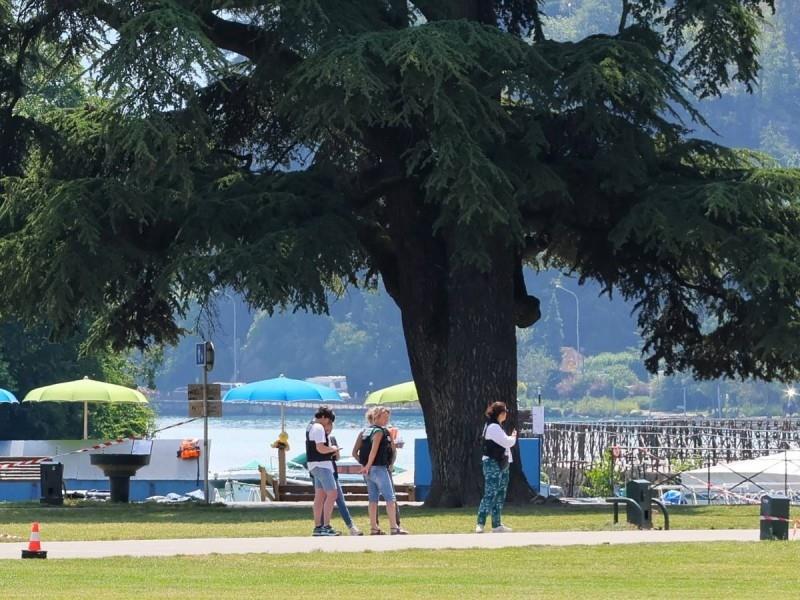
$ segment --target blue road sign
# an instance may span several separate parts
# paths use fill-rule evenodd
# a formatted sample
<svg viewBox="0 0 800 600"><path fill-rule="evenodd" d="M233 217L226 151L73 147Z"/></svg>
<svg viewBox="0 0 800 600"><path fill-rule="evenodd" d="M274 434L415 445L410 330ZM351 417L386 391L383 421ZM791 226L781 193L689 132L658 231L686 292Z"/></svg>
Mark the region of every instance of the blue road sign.
<svg viewBox="0 0 800 600"><path fill-rule="evenodd" d="M205 366L206 362L206 346L205 342L196 344L196 366Z"/></svg>

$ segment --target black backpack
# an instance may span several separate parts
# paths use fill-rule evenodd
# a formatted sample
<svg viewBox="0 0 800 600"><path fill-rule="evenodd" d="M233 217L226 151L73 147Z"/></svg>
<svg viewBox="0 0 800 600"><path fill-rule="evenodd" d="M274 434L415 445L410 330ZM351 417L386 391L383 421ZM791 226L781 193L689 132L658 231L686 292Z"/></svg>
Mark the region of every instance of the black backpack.
<svg viewBox="0 0 800 600"><path fill-rule="evenodd" d="M391 458L391 445L388 432L384 428L373 426L361 432L362 442L358 452L358 461L362 466L366 466L372 449L373 439L374 434L378 431L383 432L383 437L381 441L381 446L377 453L373 464L377 466L389 466Z"/></svg>
<svg viewBox="0 0 800 600"><path fill-rule="evenodd" d="M358 461L362 466L366 466L372 445L372 434L373 428L372 427L363 430L360 434L361 438L361 444L358 450Z"/></svg>

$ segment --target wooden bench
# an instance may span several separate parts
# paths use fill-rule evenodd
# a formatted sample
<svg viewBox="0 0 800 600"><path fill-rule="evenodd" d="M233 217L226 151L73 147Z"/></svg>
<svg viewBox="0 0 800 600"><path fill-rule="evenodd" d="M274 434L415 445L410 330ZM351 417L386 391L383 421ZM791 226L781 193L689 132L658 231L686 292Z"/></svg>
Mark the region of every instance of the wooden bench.
<svg viewBox="0 0 800 600"><path fill-rule="evenodd" d="M293 484L280 484L276 478L267 473L263 467L258 467L261 475L261 501L269 499L275 501L314 501L314 490L313 485ZM363 484L343 484L342 489L346 499L354 501L360 500L364 501L368 500L367 486ZM397 501L405 501L412 502L416 500L414 484L395 484L395 493Z"/></svg>
<svg viewBox="0 0 800 600"><path fill-rule="evenodd" d="M40 481L40 464L35 464L18 465L4 468L0 466L0 482L5 481ZM0 460L0 465L6 464L11 464L24 461L37 460L44 457L2 457Z"/></svg>

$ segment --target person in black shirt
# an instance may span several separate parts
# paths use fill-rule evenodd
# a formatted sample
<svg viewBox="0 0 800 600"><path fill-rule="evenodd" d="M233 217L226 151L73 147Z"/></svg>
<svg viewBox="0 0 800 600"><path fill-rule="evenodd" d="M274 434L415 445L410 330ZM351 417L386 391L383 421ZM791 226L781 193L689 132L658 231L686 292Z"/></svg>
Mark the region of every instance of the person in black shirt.
<svg viewBox="0 0 800 600"><path fill-rule="evenodd" d="M351 536L359 536L364 535L354 523L347 506L339 477L336 461L340 459L340 453L337 451L334 455L333 466L334 476L337 486L337 492L336 505L343 520L349 531ZM329 443L334 446L339 446L334 435L330 435L332 429L332 425L326 426L326 433L329 433Z"/></svg>

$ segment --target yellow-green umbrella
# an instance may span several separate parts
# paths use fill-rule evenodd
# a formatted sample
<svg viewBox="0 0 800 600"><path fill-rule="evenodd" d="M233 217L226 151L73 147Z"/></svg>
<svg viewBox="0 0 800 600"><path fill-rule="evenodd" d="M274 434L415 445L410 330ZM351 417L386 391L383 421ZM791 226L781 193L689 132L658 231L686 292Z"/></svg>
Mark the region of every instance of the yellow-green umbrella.
<svg viewBox="0 0 800 600"><path fill-rule="evenodd" d="M375 405L398 404L415 402L419 401L416 387L413 381L403 383L378 390L369 394L365 403L367 405Z"/></svg>
<svg viewBox="0 0 800 600"><path fill-rule="evenodd" d="M84 430L83 435L84 439L88 439L88 402L120 403L147 403L147 398L137 390L118 385L97 381L84 377L83 379L55 384L34 389L25 396L22 402L82 402L84 406Z"/></svg>

